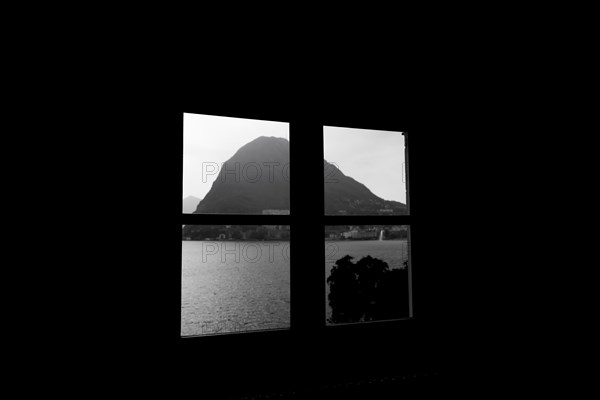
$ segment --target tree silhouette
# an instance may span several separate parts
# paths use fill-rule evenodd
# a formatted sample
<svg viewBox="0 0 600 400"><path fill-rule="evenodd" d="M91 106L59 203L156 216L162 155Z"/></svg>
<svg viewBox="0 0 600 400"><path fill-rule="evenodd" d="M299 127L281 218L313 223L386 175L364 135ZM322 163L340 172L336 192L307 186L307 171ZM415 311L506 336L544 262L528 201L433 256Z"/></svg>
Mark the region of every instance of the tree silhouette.
<svg viewBox="0 0 600 400"><path fill-rule="evenodd" d="M343 323L401 318L408 317L408 261L404 262L402 269L390 269L386 262L370 256L364 257L354 264L352 261L353 257L347 255L336 261L327 280L330 290L328 298L332 311L331 323Z"/></svg>

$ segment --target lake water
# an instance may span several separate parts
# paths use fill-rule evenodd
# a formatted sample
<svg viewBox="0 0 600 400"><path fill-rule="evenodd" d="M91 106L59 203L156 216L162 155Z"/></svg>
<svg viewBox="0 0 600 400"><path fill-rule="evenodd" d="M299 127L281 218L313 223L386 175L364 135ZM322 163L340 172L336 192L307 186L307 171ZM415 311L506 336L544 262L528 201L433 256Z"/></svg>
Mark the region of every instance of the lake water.
<svg viewBox="0 0 600 400"><path fill-rule="evenodd" d="M289 242L182 241L182 288L181 331L182 336L196 335L266 329L290 328L290 277Z"/></svg>
<svg viewBox="0 0 600 400"><path fill-rule="evenodd" d="M326 287L326 318L329 319L332 311L328 303L327 298L329 294L329 286L326 282L327 277L329 277L331 269L337 260L347 255L354 257L353 264L368 255L385 261L391 269L398 268L402 268L404 261L408 260L408 244L407 240L349 240L345 241L325 241L325 273L324 280Z"/></svg>
<svg viewBox="0 0 600 400"><path fill-rule="evenodd" d="M181 335L185 336L266 329L290 328L290 281L289 242L182 241L182 282ZM326 286L326 296L330 293L325 281L335 261L348 254L355 257L354 262L367 255L386 261L391 268L401 268L404 261L408 259L408 246L406 240L370 240L366 241L325 241L325 256L326 260L324 282ZM327 318L331 318L331 310L325 297Z"/></svg>

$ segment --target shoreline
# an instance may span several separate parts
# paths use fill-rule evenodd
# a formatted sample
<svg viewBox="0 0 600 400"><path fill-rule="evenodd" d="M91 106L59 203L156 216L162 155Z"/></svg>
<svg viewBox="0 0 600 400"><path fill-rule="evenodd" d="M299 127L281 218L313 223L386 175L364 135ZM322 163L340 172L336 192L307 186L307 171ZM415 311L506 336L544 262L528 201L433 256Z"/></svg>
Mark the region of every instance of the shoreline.
<svg viewBox="0 0 600 400"><path fill-rule="evenodd" d="M345 239L341 240L339 239L335 239L325 238L325 241L330 242L355 242L372 241L376 242L381 241L405 241L409 240L407 238L395 239Z"/></svg>
<svg viewBox="0 0 600 400"><path fill-rule="evenodd" d="M258 243L263 242L290 242L290 240L289 239L285 239L263 240L242 240L244 239L236 240L221 240L193 239L182 239L182 242L188 242L186 241L195 242L254 242Z"/></svg>

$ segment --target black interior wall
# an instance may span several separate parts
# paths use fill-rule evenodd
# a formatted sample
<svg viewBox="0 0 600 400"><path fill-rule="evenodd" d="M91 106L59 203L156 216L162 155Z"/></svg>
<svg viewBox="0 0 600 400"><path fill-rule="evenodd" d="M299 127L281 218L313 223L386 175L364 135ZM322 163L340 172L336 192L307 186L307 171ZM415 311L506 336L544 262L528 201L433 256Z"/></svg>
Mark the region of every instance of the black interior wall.
<svg viewBox="0 0 600 400"><path fill-rule="evenodd" d="M587 348L574 349L583 330L573 327L574 314L586 301L568 304L568 288L583 295L581 273L593 261L575 261L585 242L561 254L565 241L579 241L579 231L561 223L588 219L572 218L581 205L571 207L563 201L587 199L571 189L587 190L592 186L580 179L587 160L579 131L563 127L562 93L563 83L552 67L565 58L554 50L539 59L541 42L517 34L505 44L506 29L490 24L494 39L467 26L463 37L390 23L390 46L366 36L347 41L350 52L337 48L344 41L322 41L328 52L311 56L312 47L280 46L291 60L240 52L233 42L222 48L229 61L205 50L225 28L206 34L184 53L176 51L172 42L156 37L141 52L142 43L116 36L116 43L99 49L85 41L66 52L72 60L53 52L49 63L35 62L16 83L19 94L8 102L25 113L14 136L25 139L26 146L4 146L8 156L18 155L7 173L26 172L16 180L33 189L29 201L35 224L25 223L24 243L33 238L53 239L39 252L28 247L21 253L30 269L9 263L5 268L25 271L23 280L6 279L5 285L20 292L6 303L10 311L39 288L40 298L26 303L26 312L17 311L21 319L5 328L25 342L7 341L5 346L20 359L12 369L27 371L22 387L48 387L31 377L31 372L62 388L85 386L112 396L127 390L152 394L160 389L206 397L217 388L229 393L253 384L268 391L280 377L301 376L308 382L332 380L348 371L369 374L350 365L351 353L337 350L344 357L330 366L323 359L324 344L307 334L302 347L277 341L279 365L260 352L274 342L263 339L264 346L244 347L245 340L183 350L173 332L179 326L178 243L180 196L180 113L189 108L210 114L267 118L274 114L296 122L313 118L368 122L372 128L382 121L399 123L411 132L412 221L414 265L423 275L420 303L428 306L430 322L420 321L408 349L411 361L400 350L356 355L386 369L418 370L421 364L455 377L462 390L496 374L491 390L512 385L520 374L525 382L550 370L564 372L587 363L561 361L559 352L587 355ZM404 51L404 46L418 36L430 36L415 55ZM7 190L4 196L20 202L22 192ZM248 41L250 52L264 44ZM361 336L352 332L343 340L350 341ZM31 255L41 255L40 263L30 261ZM171 56L161 52L160 47L172 49ZM567 78L566 87L578 87ZM91 57L80 57L85 48Z"/></svg>
<svg viewBox="0 0 600 400"><path fill-rule="evenodd" d="M478 192L476 160L484 154L473 152L473 136L465 134L455 107L441 108L435 101L425 102L420 98L403 97L398 86L382 90L333 92L325 90L262 93L258 97L244 90L203 93L200 85L177 98L153 97L135 110L143 124L134 127L124 146L134 154L131 167L118 183L127 194L138 193L143 197L143 208L132 211L122 227L122 258L111 267L116 277L124 278L113 323L118 327L114 334L123 363L116 369L126 377L130 365L139 385L189 393L221 395L282 390L393 375L432 374L446 377L477 370L477 349L487 328L475 322L480 309L473 292L477 269L487 250L487 241L478 229L482 221L474 223L473 215L483 210L481 199L486 193ZM306 274L292 273L292 315L294 327L290 332L268 332L181 340L179 336L181 187L182 112L192 112L249 118L291 121L291 179L302 184L292 183L292 202L302 199L303 205L291 219L292 230L293 268L303 268ZM323 329L321 314L324 297L311 295L323 289L322 201L318 195L322 190L322 124L408 131L410 135L411 245L414 280L415 319L411 320L334 329ZM297 191L305 189L311 196Z"/></svg>

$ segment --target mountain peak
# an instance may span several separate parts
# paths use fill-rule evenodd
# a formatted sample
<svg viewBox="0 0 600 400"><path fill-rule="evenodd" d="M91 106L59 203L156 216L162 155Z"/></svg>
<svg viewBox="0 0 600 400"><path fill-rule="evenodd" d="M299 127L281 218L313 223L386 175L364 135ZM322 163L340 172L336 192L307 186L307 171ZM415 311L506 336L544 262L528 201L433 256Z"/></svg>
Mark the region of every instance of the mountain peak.
<svg viewBox="0 0 600 400"><path fill-rule="evenodd" d="M271 139L278 140L282 140L287 142L288 140L286 138L273 136L266 136L262 135L264 136L260 136L255 139L256 140L261 139L259 140Z"/></svg>
<svg viewBox="0 0 600 400"><path fill-rule="evenodd" d="M196 209L201 200L200 198L190 195L183 199L182 206L183 213L193 213Z"/></svg>
<svg viewBox="0 0 600 400"><path fill-rule="evenodd" d="M289 210L289 181L287 169L289 162L289 142L285 138L269 136L260 136L247 143L238 149L232 157L224 163L209 192L197 207L195 213L221 213L260 214L265 210Z"/></svg>
<svg viewBox="0 0 600 400"><path fill-rule="evenodd" d="M288 143L288 141L286 138L271 136L260 136L255 139L247 143L247 144L256 143L264 143L271 142L275 143L279 142L284 143Z"/></svg>

